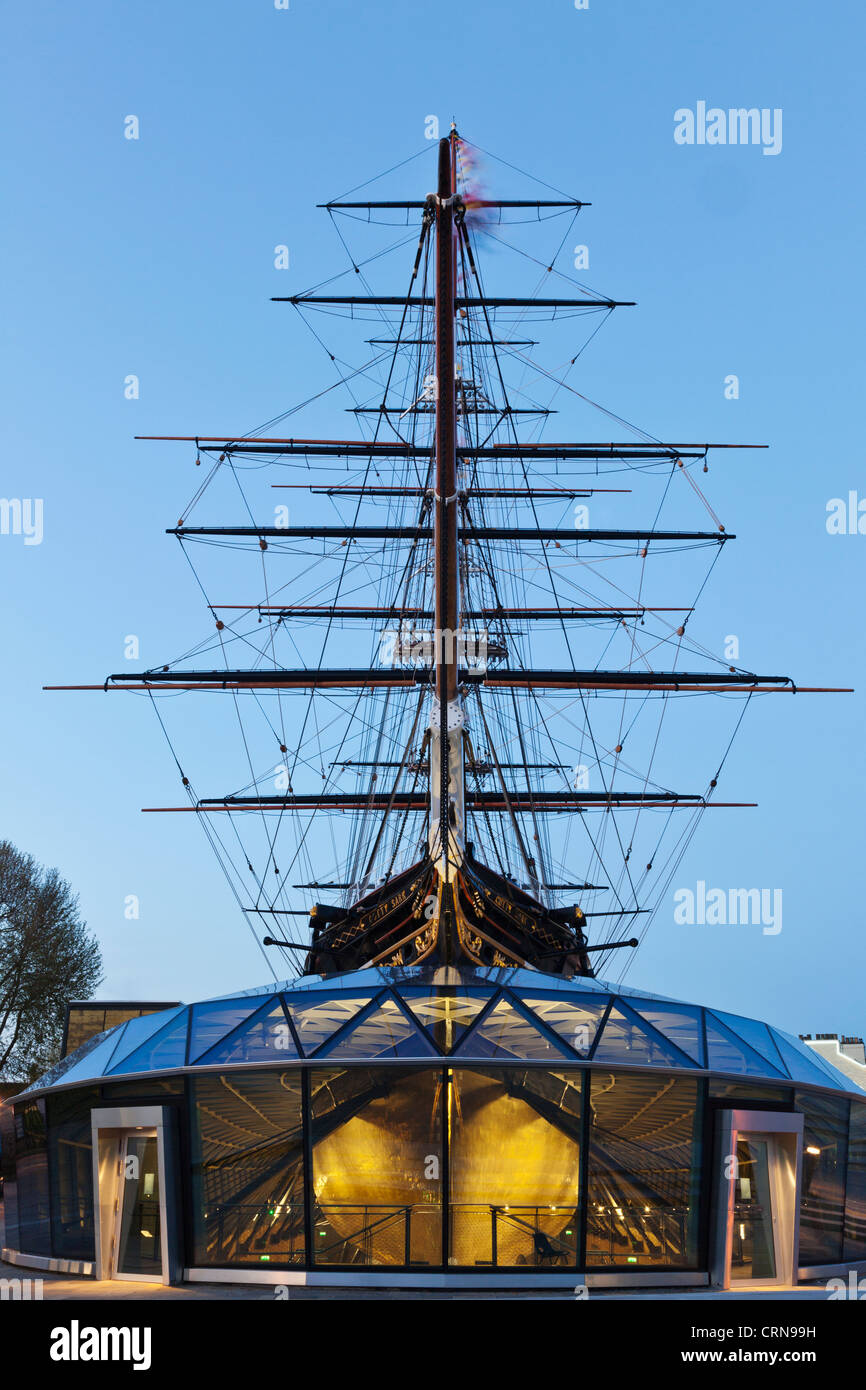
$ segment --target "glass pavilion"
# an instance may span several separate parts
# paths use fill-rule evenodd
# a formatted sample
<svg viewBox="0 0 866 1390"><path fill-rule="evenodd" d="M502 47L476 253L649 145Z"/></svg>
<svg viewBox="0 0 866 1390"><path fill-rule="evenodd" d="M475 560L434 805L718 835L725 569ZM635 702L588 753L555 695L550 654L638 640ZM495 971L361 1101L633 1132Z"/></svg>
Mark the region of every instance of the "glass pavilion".
<svg viewBox="0 0 866 1390"><path fill-rule="evenodd" d="M114 1275L167 1278L166 1225L174 1227L173 1277L290 1280L292 1272L336 1282L379 1270L395 1283L413 1276L539 1279L588 1272L627 1282L707 1282L719 1229L725 1233L729 1277L780 1278L768 1232L773 1176L765 1161L777 1119L798 1143L790 1171L799 1249L792 1274L866 1261L866 1096L797 1039L761 1022L590 980L563 981L525 969L374 969L327 978L314 977L135 1018L93 1038L1 1110L7 1255L25 1264L29 1256L111 1275L107 1245L115 1244ZM119 1152L134 1182L116 1234L104 1226L106 1156ZM720 1186L717 1160L720 1117L733 1115L738 1166L734 1189Z"/></svg>

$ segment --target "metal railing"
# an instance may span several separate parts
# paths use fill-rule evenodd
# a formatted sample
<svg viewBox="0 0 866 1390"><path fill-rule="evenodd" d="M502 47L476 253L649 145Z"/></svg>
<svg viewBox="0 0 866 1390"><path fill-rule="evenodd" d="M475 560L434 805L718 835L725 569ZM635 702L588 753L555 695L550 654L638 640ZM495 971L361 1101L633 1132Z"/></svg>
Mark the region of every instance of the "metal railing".
<svg viewBox="0 0 866 1390"><path fill-rule="evenodd" d="M586 1265L605 1264L620 1265L628 1263L653 1264L685 1264L689 1257L689 1230L691 1211L685 1207L666 1208L624 1204L601 1208L590 1206L587 1214Z"/></svg>
<svg viewBox="0 0 866 1390"><path fill-rule="evenodd" d="M312 1261L319 1265L438 1267L442 1261L443 1209L436 1203L316 1203L311 1231ZM578 1211L564 1206L454 1203L449 1210L450 1264L467 1267L577 1267L579 1239ZM586 1262L590 1265L677 1264L686 1262L689 1253L688 1236L692 1213L686 1208L650 1208L634 1205L589 1210L587 1218ZM303 1262L305 1255L305 1214L303 1202L213 1205L205 1216L205 1234L210 1257L231 1262Z"/></svg>

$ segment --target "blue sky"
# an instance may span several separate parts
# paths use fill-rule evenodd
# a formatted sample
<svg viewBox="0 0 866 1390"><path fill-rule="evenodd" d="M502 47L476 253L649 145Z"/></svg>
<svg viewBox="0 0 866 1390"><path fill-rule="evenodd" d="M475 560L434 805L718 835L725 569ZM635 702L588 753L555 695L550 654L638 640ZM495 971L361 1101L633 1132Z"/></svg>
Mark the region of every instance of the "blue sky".
<svg viewBox="0 0 866 1390"><path fill-rule="evenodd" d="M190 449L134 443L134 434L242 432L331 382L287 308L269 303L344 267L340 246L316 205L424 148L425 117L455 118L468 139L590 202L579 235L590 247L589 284L640 306L615 315L581 360L580 389L659 437L768 441L769 452L722 455L709 480L712 504L737 534L702 610L701 639L714 650L736 632L744 665L811 684L857 686L855 696L770 698L749 714L729 764L731 799L758 800L759 809L706 816L676 883L782 887L785 927L773 938L755 927L681 928L663 910L629 974L629 983L768 1019L790 1031L864 1031L861 897L864 655L860 624L866 536L828 536L826 501L866 487L858 403L862 396L863 18L854 5L734 1L725 6L617 0L468 3L453 7L438 33L435 7L297 0L284 12L266 0L71 6L49 2L7 13L5 190L4 497L44 499L43 543L0 535L4 604L3 834L70 878L105 954L104 997L199 998L264 980L262 960L191 817L143 817L139 807L177 801L174 769L151 711L125 696L43 694L42 684L97 681L122 666L124 636L138 634L144 666L185 650L202 636L201 598L174 542L165 535L196 485ZM783 149L675 144L674 111L698 104L783 110ZM405 194L421 197L432 184L432 162L407 166ZM274 245L290 246L291 270L274 270ZM140 399L124 399L124 378L138 375ZM724 378L739 376L740 399L725 400ZM139 116L140 139L123 138L127 115ZM124 900L139 897L140 919L124 920ZM495 193L509 197L507 173L497 166Z"/></svg>

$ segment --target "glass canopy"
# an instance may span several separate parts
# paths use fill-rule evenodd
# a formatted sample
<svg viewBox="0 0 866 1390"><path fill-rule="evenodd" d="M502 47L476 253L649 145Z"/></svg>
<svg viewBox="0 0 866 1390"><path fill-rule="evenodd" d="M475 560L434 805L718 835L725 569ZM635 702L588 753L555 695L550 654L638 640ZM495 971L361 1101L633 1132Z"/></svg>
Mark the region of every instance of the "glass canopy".
<svg viewBox="0 0 866 1390"><path fill-rule="evenodd" d="M611 1065L699 1070L812 1084L844 1091L852 1089L842 1074L796 1038L761 1022L632 990L617 990L597 980L561 980L524 969L395 969L375 968L330 978L308 977L133 1019L88 1041L28 1089L32 1091L94 1079L199 1066L219 1066L308 1059L336 1062L387 1059L427 1061L440 1055L456 1061L546 1062L554 1066L575 1060Z"/></svg>

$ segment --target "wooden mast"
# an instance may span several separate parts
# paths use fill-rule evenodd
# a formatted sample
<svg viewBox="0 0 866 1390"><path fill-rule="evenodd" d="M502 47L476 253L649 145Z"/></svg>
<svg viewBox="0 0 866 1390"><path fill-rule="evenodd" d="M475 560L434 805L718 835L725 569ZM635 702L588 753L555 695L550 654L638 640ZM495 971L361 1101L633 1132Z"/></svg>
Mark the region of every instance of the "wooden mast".
<svg viewBox="0 0 866 1390"><path fill-rule="evenodd" d="M435 657L434 678L435 698L431 723L431 812L428 845L443 883L452 882L462 857L464 805L463 788L463 716L458 697L459 584L454 324L455 290L456 130L439 142L437 195L435 201L436 248L435 305L435 361L436 395L434 514L433 541L435 573Z"/></svg>

